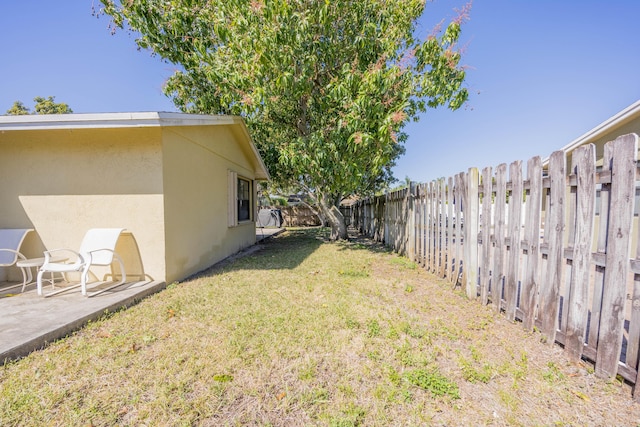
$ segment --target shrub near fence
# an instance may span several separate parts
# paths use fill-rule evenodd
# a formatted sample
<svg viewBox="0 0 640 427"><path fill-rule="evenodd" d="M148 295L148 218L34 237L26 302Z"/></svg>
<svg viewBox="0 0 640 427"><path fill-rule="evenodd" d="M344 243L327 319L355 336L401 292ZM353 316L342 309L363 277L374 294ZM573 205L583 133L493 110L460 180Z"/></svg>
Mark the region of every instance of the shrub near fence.
<svg viewBox="0 0 640 427"><path fill-rule="evenodd" d="M564 151L553 152L545 171L538 156L527 161L526 178L522 174L522 162L517 161L507 165L483 168L481 175L475 167L448 179L419 184L381 196L360 201L351 208L353 226L362 233L386 244L438 275L464 287L469 298L479 298L481 304L490 304L510 320L519 319L527 330L537 328L549 343L560 343L571 360L588 359L594 363L597 376L612 379L618 375L637 386L640 337L640 238L634 206L638 178L637 157L638 135L623 135L605 145L601 168L596 166L595 147L591 144L573 150L568 171ZM640 394L634 386L634 399L640 402ZM633 244L633 258L629 257Z"/></svg>

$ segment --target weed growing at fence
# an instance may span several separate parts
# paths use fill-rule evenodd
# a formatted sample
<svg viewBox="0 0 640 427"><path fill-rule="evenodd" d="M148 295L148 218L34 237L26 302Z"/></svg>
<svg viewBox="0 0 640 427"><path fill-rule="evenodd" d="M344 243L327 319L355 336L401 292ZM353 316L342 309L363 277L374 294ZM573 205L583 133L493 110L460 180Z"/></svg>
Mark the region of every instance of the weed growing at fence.
<svg viewBox="0 0 640 427"><path fill-rule="evenodd" d="M561 370L554 362L550 362L547 364L547 368L542 374L543 378L549 383L554 384L561 381L565 378L565 374Z"/></svg>
<svg viewBox="0 0 640 427"><path fill-rule="evenodd" d="M0 370L0 425L38 426L182 425L211 426L256 425L290 426L519 425L632 425L640 420L627 388L598 380L582 365L569 365L559 349L540 343L537 335L523 332L519 324L512 324L435 277L366 240L328 244L325 229L293 230L264 244L264 249L244 258L218 266L190 280L179 283L129 309L105 317L77 333Z"/></svg>

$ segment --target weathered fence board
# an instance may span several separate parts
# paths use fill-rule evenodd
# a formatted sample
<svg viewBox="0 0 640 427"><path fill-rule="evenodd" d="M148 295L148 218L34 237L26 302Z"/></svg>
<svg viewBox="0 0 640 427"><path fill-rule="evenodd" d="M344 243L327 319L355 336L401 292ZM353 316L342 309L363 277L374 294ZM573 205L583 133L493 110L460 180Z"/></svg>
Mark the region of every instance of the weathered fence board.
<svg viewBox="0 0 640 427"><path fill-rule="evenodd" d="M505 269L504 265L506 248L504 247L506 219L506 164L501 164L497 166L495 174L495 191L494 244L494 249L491 296L494 307L498 313L501 309L501 303L503 292L503 286L505 274Z"/></svg>
<svg viewBox="0 0 640 427"><path fill-rule="evenodd" d="M452 177L449 177L448 181L446 197L446 204L447 206L446 213L448 221L447 228L447 249L446 253L447 263L447 277L451 283L455 283L456 278L455 255L454 249L455 241L454 243L455 224L452 219L454 214L454 200L453 191L454 185Z"/></svg>
<svg viewBox="0 0 640 427"><path fill-rule="evenodd" d="M586 350L596 354L600 320L600 316L602 305L602 295L604 283L605 258L607 239L607 225L609 214L609 196L611 187L610 182L600 183L598 230L596 248L596 252L592 254L594 265L594 280L590 315L589 332L587 339L587 346ZM611 149L612 145L607 144L604 149L604 159L611 159L612 155Z"/></svg>
<svg viewBox="0 0 640 427"><path fill-rule="evenodd" d="M551 344L555 342L558 323L558 315L560 295L560 286L562 279L562 253L563 235L565 228L565 177L566 159L563 152L557 151L550 156L549 167L549 184L546 199L546 212L543 249L545 255L544 259L543 279L540 284L539 293L538 315L541 325L540 329L547 342Z"/></svg>
<svg viewBox="0 0 640 427"><path fill-rule="evenodd" d="M455 183L454 194L455 204L454 208L455 212L452 221L454 221L455 227L454 243L455 245L455 254L454 283L458 283L458 281L464 282L461 277L461 271L463 271L462 254L463 246L462 248L463 226L462 212L463 186L464 174L460 173L455 176Z"/></svg>
<svg viewBox="0 0 640 427"><path fill-rule="evenodd" d="M482 257L480 277L480 297L482 305L487 305L491 278L490 274L491 256L491 231L492 217L491 217L493 193L492 176L492 167L485 167L482 172L482 222L481 226L482 234Z"/></svg>
<svg viewBox="0 0 640 427"><path fill-rule="evenodd" d="M478 222L479 216L479 178L478 169L474 168L470 168L467 175L466 192L464 201L465 205L465 212L466 220L464 221L465 239L465 247L464 270L467 270L466 279L466 293L468 298L477 298L478 274L478 236L479 226Z"/></svg>
<svg viewBox="0 0 640 427"><path fill-rule="evenodd" d="M525 264L520 303L520 307L524 314L522 319L524 330L533 331L536 311L536 297L538 293L538 266L540 235L540 226L542 191L542 166L540 157L536 156L528 161L527 166L527 180L529 189L526 198L525 226L523 247L525 255Z"/></svg>
<svg viewBox="0 0 640 427"><path fill-rule="evenodd" d="M631 264L633 274L633 289L631 305L631 315L629 333L628 345L625 364L637 372L635 382L637 389L640 381L640 364L639 358L640 348L639 350L640 342L640 229L636 234L636 245L635 258ZM640 393L634 393L634 397L636 401L640 401Z"/></svg>
<svg viewBox="0 0 640 427"><path fill-rule="evenodd" d="M434 190L435 192L434 200L436 201L435 205L435 227L436 233L435 258L434 273L435 273L441 276L443 261L443 249L442 251L444 237L443 232L444 228L442 222L443 217L442 212L442 191L441 180L436 181Z"/></svg>
<svg viewBox="0 0 640 427"><path fill-rule="evenodd" d="M571 272L570 285L565 299L567 307L565 341L565 349L571 361L579 361L583 352L588 316L588 300L590 264L590 252L594 222L595 198L595 146L587 145L576 149L573 154L571 170L576 182L574 191L572 185L572 198L576 199L571 203L575 208L575 216L572 220L573 238L569 248L571 263Z"/></svg>
<svg viewBox="0 0 640 427"><path fill-rule="evenodd" d="M507 272L505 280L504 290L505 300L505 311L507 319L511 321L515 320L517 303L519 279L519 264L521 248L522 206L523 183L522 182L522 165L521 161L517 161L510 164L509 174L511 185L511 190L508 205L509 209L509 213L507 241Z"/></svg>
<svg viewBox="0 0 640 427"><path fill-rule="evenodd" d="M436 266L436 258L435 260L436 252L437 231L436 224L436 207L435 186L436 182L431 182L429 185L429 230L430 234L429 239L430 243L429 264L429 270L434 273Z"/></svg>
<svg viewBox="0 0 640 427"><path fill-rule="evenodd" d="M638 370L639 363L640 331L640 244L640 233L636 232L636 240L635 257L631 263L631 268L633 275L633 290L630 295L631 297L631 307L630 324L628 338L628 343L625 362L631 369ZM640 398L640 393L638 397Z"/></svg>
<svg viewBox="0 0 640 427"><path fill-rule="evenodd" d="M635 162L637 151L637 135L620 137L613 141L612 151L613 155L611 160L605 159L604 170L610 167L611 173L610 215L608 223L605 278L602 302L603 313L610 313L601 317L596 359L596 375L607 378L615 378L619 360L622 343L625 315L624 311L626 290L626 274L628 270L628 264L635 189Z"/></svg>

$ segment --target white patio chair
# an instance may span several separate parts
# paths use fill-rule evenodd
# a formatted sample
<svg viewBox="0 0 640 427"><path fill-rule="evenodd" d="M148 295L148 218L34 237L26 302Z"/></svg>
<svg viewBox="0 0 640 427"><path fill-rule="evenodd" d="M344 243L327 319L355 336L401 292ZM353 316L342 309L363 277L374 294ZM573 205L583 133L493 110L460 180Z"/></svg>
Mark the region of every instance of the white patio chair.
<svg viewBox="0 0 640 427"><path fill-rule="evenodd" d="M80 283L74 286L66 287L46 295L51 296L80 286L82 295L87 297L87 284L90 266L109 266L116 260L120 266L121 280L90 295L93 296L121 285L125 283L126 279L124 264L121 258L115 251L117 241L124 229L120 228L97 228L88 230L84 237L78 252L70 249L55 249L44 252L45 260L37 275L37 294L42 296L42 278L45 273L59 273L63 274L76 272L80 272ZM59 256L64 253L69 254L73 262L51 262L54 256Z"/></svg>
<svg viewBox="0 0 640 427"><path fill-rule="evenodd" d="M18 261L27 259L25 257L20 251L23 242L29 232L33 231L33 229L0 229L0 267L10 267L15 265ZM32 276L31 269L27 268L19 267L22 273L23 279L22 283L17 285L5 287L2 290L7 290L22 286L22 293L24 291L26 284L32 282Z"/></svg>

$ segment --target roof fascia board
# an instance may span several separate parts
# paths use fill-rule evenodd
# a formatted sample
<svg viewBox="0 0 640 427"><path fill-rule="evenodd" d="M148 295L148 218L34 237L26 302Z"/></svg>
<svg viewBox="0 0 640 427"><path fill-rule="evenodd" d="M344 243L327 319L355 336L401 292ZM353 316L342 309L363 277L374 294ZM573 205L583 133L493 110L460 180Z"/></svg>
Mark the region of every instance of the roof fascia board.
<svg viewBox="0 0 640 427"><path fill-rule="evenodd" d="M152 127L175 126L222 125L229 125L242 123L242 119L236 116L216 115L206 115L162 112L138 112L134 113L102 113L35 115L7 116L0 116L0 131L70 129Z"/></svg>

